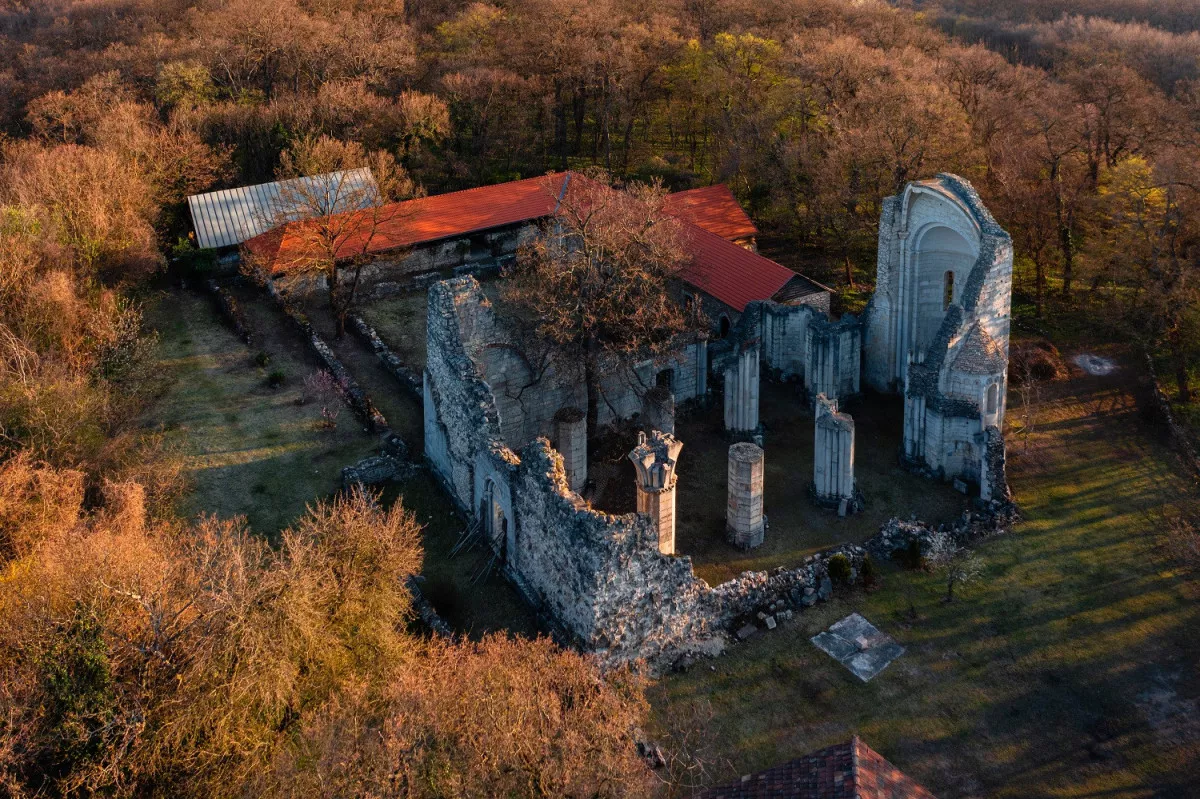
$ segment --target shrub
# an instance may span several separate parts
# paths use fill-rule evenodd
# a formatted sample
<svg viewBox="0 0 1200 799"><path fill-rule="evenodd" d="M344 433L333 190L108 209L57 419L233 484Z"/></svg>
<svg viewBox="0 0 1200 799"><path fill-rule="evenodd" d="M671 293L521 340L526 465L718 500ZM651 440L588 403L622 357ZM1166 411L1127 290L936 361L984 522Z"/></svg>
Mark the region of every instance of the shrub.
<svg viewBox="0 0 1200 799"><path fill-rule="evenodd" d="M907 568L917 570L924 567L924 558L921 551L921 543L919 539L914 538L909 541L907 546L901 550L897 550L898 554L897 559L901 561Z"/></svg>
<svg viewBox="0 0 1200 799"><path fill-rule="evenodd" d="M828 574L833 582L844 585L850 583L852 570L850 560L846 555L840 553L832 556L828 562L827 566Z"/></svg>
<svg viewBox="0 0 1200 799"><path fill-rule="evenodd" d="M280 388L286 381L286 374L281 370L272 370L267 379L268 385L272 388Z"/></svg>
<svg viewBox="0 0 1200 799"><path fill-rule="evenodd" d="M863 559L860 569L860 574L864 584L867 588L872 588L878 585L880 578L879 571L871 557L867 554Z"/></svg>
<svg viewBox="0 0 1200 799"><path fill-rule="evenodd" d="M263 368L267 367L270 363L271 359L268 353L261 351L254 356L254 362L258 367Z"/></svg>

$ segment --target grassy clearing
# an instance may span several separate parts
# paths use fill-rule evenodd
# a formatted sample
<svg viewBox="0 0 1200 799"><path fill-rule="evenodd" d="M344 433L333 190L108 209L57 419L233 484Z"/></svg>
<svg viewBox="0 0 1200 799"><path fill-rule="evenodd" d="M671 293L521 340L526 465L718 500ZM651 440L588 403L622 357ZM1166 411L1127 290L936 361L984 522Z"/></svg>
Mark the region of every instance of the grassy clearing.
<svg viewBox="0 0 1200 799"><path fill-rule="evenodd" d="M882 591L840 598L733 649L729 655L658 683L651 695L659 725L696 703L711 702L715 720L708 731L713 750L729 757L718 778L732 778L858 734L941 797L1191 797L1200 781L1200 643L1196 641L1198 591L1165 555L1156 525L1156 509L1194 488L1153 432L1145 429L1131 390L1135 383L1127 360L1122 372L1111 378L1078 377L1048 389L1027 442L1011 446L1010 477L1026 518L1012 534L980 546L987 576L952 605L941 602L942 587L934 576L888 569ZM871 684L864 685L807 641L810 636L852 611L860 612L909 649Z"/></svg>
<svg viewBox="0 0 1200 799"><path fill-rule="evenodd" d="M242 305L255 336L254 348L247 347L220 321L209 299L183 290L163 293L147 317L160 336L159 364L170 380L169 388L147 414L146 426L161 427L181 453L192 485L181 510L187 514L206 512L225 517L244 515L256 532L272 536L304 512L306 505L331 494L340 484L340 468L367 455L377 444L375 437L364 433L349 409L342 408L335 431L319 427L320 409L310 404L299 405L303 377L318 367L280 315L263 300L243 299ZM285 385L275 390L266 385L269 373L277 369L285 374ZM271 362L264 368L253 360L259 351L267 353Z"/></svg>
<svg viewBox="0 0 1200 799"><path fill-rule="evenodd" d="M426 336L427 292L416 291L366 304L360 313L402 361L419 373L424 369L426 358Z"/></svg>
<svg viewBox="0 0 1200 799"><path fill-rule="evenodd" d="M170 386L146 417L146 426L161 427L182 454L191 482L182 511L189 515L203 512L225 517L245 515L254 531L272 536L303 513L307 505L328 496L340 487L340 468L368 455L377 447L377 437L363 432L349 409L342 409L334 431L319 428L319 408L297 404L303 377L319 367L280 312L267 299L247 288L238 292L238 299L255 336L254 347L248 349L217 316L209 299L183 290L163 293L147 320L160 332L160 366L169 377ZM425 594L453 628L471 636L502 630L533 636L537 630L533 614L499 573L487 570L488 556L477 550L452 558L448 556L464 525L429 475L421 473L403 485L387 485L384 501L402 500L423 524ZM403 391L365 348L349 336L334 347L419 459L423 448L420 406ZM268 388L268 373L278 369L287 376L283 388ZM257 352L267 352L271 362L264 368L254 363ZM331 322L317 313L313 321L320 327Z"/></svg>
<svg viewBox="0 0 1200 799"><path fill-rule="evenodd" d="M725 541L726 488L729 439L724 434L721 403L680 416L676 434L685 443L678 463L677 550L692 557L696 574L715 586L745 571L799 565L804 556L843 542L860 542L874 535L885 521L894 516L908 519L911 514L933 522L950 521L961 514L968 500L946 484L934 483L899 469L897 462L902 426L902 407L897 399L873 396L843 406L854 417L856 425L856 478L867 502L863 512L839 519L835 510L818 507L808 497L813 474L813 418L798 398L795 385L763 382L759 413L765 430L765 473L764 500L769 526L764 545L747 553ZM635 511L634 471L631 463L614 447L596 454L589 473L606 482L596 506L615 513Z"/></svg>

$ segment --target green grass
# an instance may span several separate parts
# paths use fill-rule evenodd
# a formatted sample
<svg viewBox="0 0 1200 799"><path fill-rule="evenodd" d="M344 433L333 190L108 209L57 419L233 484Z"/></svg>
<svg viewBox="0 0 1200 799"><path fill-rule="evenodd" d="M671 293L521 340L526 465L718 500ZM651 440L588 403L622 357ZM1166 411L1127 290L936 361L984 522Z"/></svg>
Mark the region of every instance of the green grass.
<svg viewBox="0 0 1200 799"><path fill-rule="evenodd" d="M726 779L774 764L857 734L941 797L1188 797L1200 781L1200 696L1197 591L1163 550L1156 526L1156 509L1193 489L1153 431L1144 430L1131 390L1134 374L1127 360L1120 378L1075 378L1048 391L1033 434L1010 449L1010 478L1026 519L1010 534L980 546L986 577L951 605L941 602L943 587L933 576L887 568L882 591L846 596L801 614L774 633L759 635L718 659L665 679L651 690L659 728L694 704L711 702L715 717L707 734L713 749L729 759L716 776ZM810 636L852 611L860 612L907 647L907 652L870 684L864 685L807 641ZM910 600L918 616L909 618Z"/></svg>
<svg viewBox="0 0 1200 799"><path fill-rule="evenodd" d="M379 335L404 363L419 373L424 369L426 357L426 333L427 293L422 290L408 293L366 304L361 309L362 318L375 328Z"/></svg>
<svg viewBox="0 0 1200 799"><path fill-rule="evenodd" d="M180 511L188 515L204 512L226 517L245 515L254 531L272 536L303 513L307 505L331 494L340 486L340 468L367 456L377 445L375 437L364 433L348 407L341 410L335 431L319 428L320 409L311 404L298 405L304 376L318 367L284 325L284 319L262 301L241 302L256 335L254 349L247 347L221 322L207 298L185 291L170 291L160 296L147 318L159 334L159 365L170 385L147 414L144 423L151 428L162 426L170 442L181 452L190 487ZM287 375L287 383L277 390L267 387L267 375L277 368ZM272 355L269 368L258 367L252 359L261 348Z"/></svg>
<svg viewBox="0 0 1200 799"><path fill-rule="evenodd" d="M482 545L451 555L465 526L464 522L452 508L441 488L427 472L422 472L401 485L389 484L384 491L384 501L401 500L423 526L422 542L425 554L421 585L422 592L448 624L456 630L475 638L487 633L503 631L532 638L538 631L535 615L493 564L490 550Z"/></svg>

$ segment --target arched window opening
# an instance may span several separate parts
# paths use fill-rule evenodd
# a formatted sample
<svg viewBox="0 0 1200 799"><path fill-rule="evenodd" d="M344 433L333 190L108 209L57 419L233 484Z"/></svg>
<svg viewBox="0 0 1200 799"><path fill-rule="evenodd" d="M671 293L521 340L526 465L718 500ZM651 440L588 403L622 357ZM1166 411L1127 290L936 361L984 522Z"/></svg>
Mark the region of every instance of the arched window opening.
<svg viewBox="0 0 1200 799"><path fill-rule="evenodd" d="M943 311L954 301L954 271L946 271L944 275L943 294Z"/></svg>
<svg viewBox="0 0 1200 799"><path fill-rule="evenodd" d="M731 328L731 324L728 316L721 314L719 321L719 334L722 339L727 337Z"/></svg>
<svg viewBox="0 0 1200 799"><path fill-rule="evenodd" d="M997 412L998 408L999 388L998 384L993 383L987 388L986 403L986 413L993 414Z"/></svg>

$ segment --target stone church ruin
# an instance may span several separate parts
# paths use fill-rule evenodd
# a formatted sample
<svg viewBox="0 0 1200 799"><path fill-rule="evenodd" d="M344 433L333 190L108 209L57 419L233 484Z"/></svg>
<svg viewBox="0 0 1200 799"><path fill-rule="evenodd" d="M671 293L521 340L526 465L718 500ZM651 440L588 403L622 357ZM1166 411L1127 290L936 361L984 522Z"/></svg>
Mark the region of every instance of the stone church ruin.
<svg viewBox="0 0 1200 799"><path fill-rule="evenodd" d="M422 394L426 462L506 575L559 637L614 663L643 658L662 664L763 613L810 606L833 590L824 563L836 552L846 555L855 572L867 550L885 554L928 529L893 518L865 545L841 545L769 572L747 572L714 586L698 578L680 540L696 540L680 522L679 488L703 447L690 449L676 416L715 405L722 463L709 465L710 491L720 498L720 544L750 551L772 542L771 516L803 502L836 520L864 509L861 472L881 459L968 492L993 509L1008 499L1002 431L1006 396L1013 250L1011 242L967 182L951 174L913 183L883 202L879 231L876 292L861 315L831 316L831 290L757 253L757 229L726 187L715 186L669 194L663 208L684 226L688 260L681 267L675 298L712 321L709 332L678 339L668 354L640 361L603 363L598 424L627 436L616 459L632 470L629 513L608 513L596 507L586 415L587 391L578 365L537 349L520 324L500 314L478 279L498 274L557 211L571 181L589 178L569 172L403 202L372 235L362 276L364 300L427 287L426 360L421 378L395 365ZM811 467L789 468L785 491L766 491L768 468L787 462L762 424L764 398L780 401L767 384L788 384L795 407L786 424L812 426ZM892 397L903 411L898 452L886 452L856 439L855 402L866 392ZM244 247L277 283L307 246L298 221L249 238ZM376 351L391 351L366 327ZM970 512L954 528L972 526Z"/></svg>
<svg viewBox="0 0 1200 799"><path fill-rule="evenodd" d="M596 509L579 494L587 480L587 442L582 416L585 388L568 365L549 363L535 369L514 345L517 332L506 328L478 282L468 275L436 283L429 290L424 398L426 457L456 502L478 525L514 585L557 626L561 636L617 662L637 657L660 660L714 636L765 599L771 580L807 599L824 580L820 557L781 577L754 572L713 588L695 576L689 556L676 554L676 464L688 445L674 436L674 407L706 398L720 383L726 433L735 442L728 453L727 539L739 547L755 547L771 534L764 511L772 502L809 501L801 490L791 497L763 496L762 469L772 455L759 434L760 384L766 372L802 384L815 429L813 473L794 476L816 501L846 515L862 502L855 480L854 420L838 406L866 389L903 397L903 464L934 479L972 486L982 501L1007 499L1002 430L1006 388L1012 265L1012 243L965 180L945 174L913 184L884 203L879 234L877 291L861 317L829 318L828 293L807 302L779 302L792 277L754 269L764 258L725 238L718 256L684 270L684 283L710 305L717 302L727 329L715 328L712 338L681 342L671 357L611 366L602 388L601 425L639 418L648 428L628 453L636 468L637 513L614 515ZM734 249L752 256L729 267L753 263L748 279L706 271Z"/></svg>

